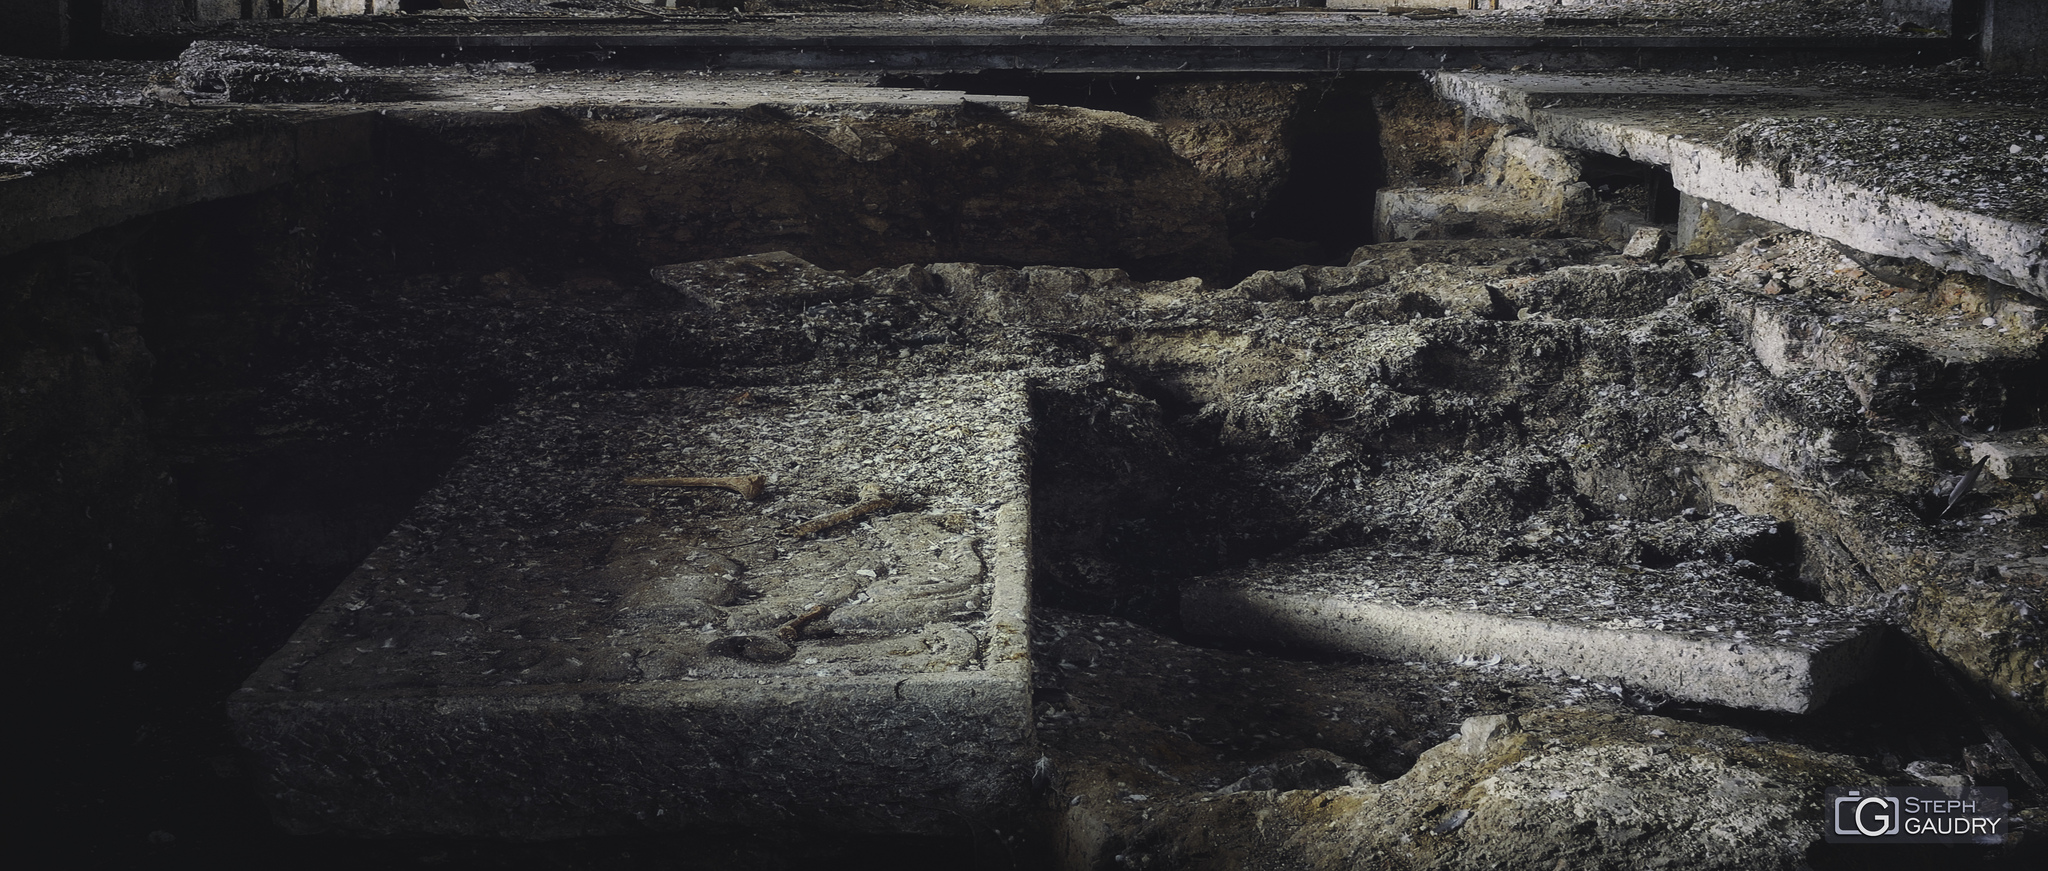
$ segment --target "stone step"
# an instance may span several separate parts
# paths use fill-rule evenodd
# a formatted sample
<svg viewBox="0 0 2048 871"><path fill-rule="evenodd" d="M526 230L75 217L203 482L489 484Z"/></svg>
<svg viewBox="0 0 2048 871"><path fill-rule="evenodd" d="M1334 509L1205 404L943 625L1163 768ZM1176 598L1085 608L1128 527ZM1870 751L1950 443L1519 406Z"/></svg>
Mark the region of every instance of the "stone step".
<svg viewBox="0 0 2048 871"><path fill-rule="evenodd" d="M1881 623L1871 612L1800 601L1739 576L1727 565L1684 562L1666 570L1560 562L1492 562L1452 556L1350 549L1203 577L1183 589L1181 615L1188 632L1242 641L1289 644L1394 659L1443 661L1492 659L1616 680L1627 688L1687 700L1778 711L1807 712L1868 673Z"/></svg>
<svg viewBox="0 0 2048 871"><path fill-rule="evenodd" d="M1835 372L1871 415L1904 416L1921 405L1954 400L1963 392L2020 375L2040 358L2039 312L2032 307L2008 307L2005 318L1960 313L1930 326L1895 315L1889 320L1829 298L1784 298L1755 294L1730 294L1721 298L1730 322L1760 362L1776 378L1790 378L1809 371ZM2007 323L2020 330L2001 329Z"/></svg>
<svg viewBox="0 0 2048 871"><path fill-rule="evenodd" d="M259 769L276 816L294 829L534 838L720 826L960 835L972 820L1015 808L1029 775L1031 723L1028 647L1028 400L1024 375L998 374L876 384L569 394L523 402L477 436L454 470L229 701L235 731ZM742 475L728 488L628 484L627 479Z"/></svg>

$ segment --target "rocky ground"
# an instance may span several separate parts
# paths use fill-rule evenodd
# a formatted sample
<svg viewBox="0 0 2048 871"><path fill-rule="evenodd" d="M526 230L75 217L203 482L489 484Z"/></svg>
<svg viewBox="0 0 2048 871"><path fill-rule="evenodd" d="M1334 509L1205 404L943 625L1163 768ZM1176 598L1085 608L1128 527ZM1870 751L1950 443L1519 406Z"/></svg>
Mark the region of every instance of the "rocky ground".
<svg viewBox="0 0 2048 871"><path fill-rule="evenodd" d="M286 190L233 215L221 208L23 258L7 279L10 347L9 449L22 451L8 514L57 531L155 511L147 536L90 538L109 555L33 620L119 626L82 665L25 659L60 675L118 673L119 685L78 702L95 727L46 742L100 753L90 773L53 772L54 807L108 814L121 842L74 845L86 865L321 858L337 865L800 867L861 852L925 866L1254 867L1538 865L1840 867L1857 858L1817 845L1819 788L1862 780L2005 785L2036 824L2048 688L2040 302L1978 280L1842 250L1802 233L1771 234L1722 254L1632 259L1599 241L1558 238L1368 244L1322 264L1261 271L1223 261L1223 241L1284 186L1290 143L1259 128L1286 125L1297 86L1193 84L1156 94L1157 125L1093 110L927 110L842 119L763 111L660 126L659 111L559 113L504 123L397 118L384 130L409 161ZM603 840L540 845L439 841L298 843L268 832L216 720L233 681L218 664L259 660L404 512L494 408L518 397L586 390L698 387L743 397L755 386L1045 368L1089 373L1037 386L1037 722L1044 758L1035 807L969 843ZM1397 663L1191 636L1178 621L1182 585L1214 571L1359 547L1483 565L1573 560L1626 570L1718 559L1741 581L1880 612L1894 628L1875 680L1809 715L1764 714L1646 695L1604 677L1497 662ZM238 110L199 106L221 94L164 66L8 62L4 171L45 172L203 140ZM814 258L774 307L720 306L644 267L777 240ZM1454 114L1413 119L1393 174L1448 174L1461 162ZM2015 87L1952 68L1903 78L1938 93L1980 90L1993 103ZM176 248L195 240L233 264L178 285L130 264L212 262ZM100 581L162 563L189 573L141 590ZM2042 847L2033 829L2013 847L1966 854L2027 868ZM117 504L91 495L102 480L147 481ZM413 193L351 213L349 189ZM960 144L979 138L1020 149L995 163ZM1869 71L1808 71L1842 87ZM1427 99L1389 88L1366 105Z"/></svg>
<svg viewBox="0 0 2048 871"><path fill-rule="evenodd" d="M1280 650L1225 652L1179 636L1173 604L1182 580L1235 564L1355 546L1520 563L1565 558L1650 567L1702 556L1741 561L1752 582L1874 608L2013 700L2017 717L2038 717L2041 667L2011 657L2042 649L2034 555L2045 552L2037 483L1987 475L1948 505L1977 441L2038 426L2027 378L2041 342L2037 308L1949 275L1910 291L1809 236L1762 238L1722 257L1639 262L1581 240L1392 243L1358 249L1351 265L1259 273L1234 286L1130 279L1119 271L929 263L807 281L832 283L795 321L708 323L650 287L633 307L591 310L556 291L498 296L488 275L440 285L433 307L365 329L342 320L301 334L321 350L275 384L277 425L349 408L360 427L414 416L392 405L504 379L590 384L688 383L725 388L837 378L887 378L1092 361L1099 380L1045 386L1034 499L1040 527L1039 726L1052 779L1044 788L1052 850L1081 865L1323 867L1339 850L1409 868L1518 857L1622 866L1661 861L1780 868L1827 859L1815 845L1817 788L1839 781L1967 776L2030 796L2018 767L2044 764L2025 730L2006 727L2021 758L2006 757L1901 637L1884 667L1899 677L1811 716L1762 715L1641 696L1599 678L1494 663L1383 663ZM1759 338L1762 313L1810 318L1811 330L1884 346L1883 361L1943 352L1925 385L1793 353ZM1911 578L1855 564L1870 539L1937 565L1947 552L1984 552L2002 568ZM1703 536L1693 530L1728 515L1793 520L1791 536ZM1489 714L1520 714L1521 727L1432 748ZM642 368L650 343L700 348L688 368ZM1725 807L1682 786L1730 778L1756 787ZM456 382L417 381L446 353L483 367ZM1540 812L1516 791L1549 792L1565 803ZM1701 828L1719 816L1747 820L1741 833ZM545 345L506 319L550 324ZM384 360L370 371L343 362L367 354ZM573 339L588 330L636 341ZM1828 510L1852 499L1869 513Z"/></svg>

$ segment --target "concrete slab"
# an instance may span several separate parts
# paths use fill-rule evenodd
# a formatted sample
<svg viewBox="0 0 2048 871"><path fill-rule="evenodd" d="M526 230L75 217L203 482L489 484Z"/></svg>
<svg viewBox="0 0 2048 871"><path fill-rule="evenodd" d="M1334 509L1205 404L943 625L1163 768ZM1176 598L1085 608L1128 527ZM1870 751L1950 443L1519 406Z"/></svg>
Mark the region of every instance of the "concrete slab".
<svg viewBox="0 0 2048 871"><path fill-rule="evenodd" d="M531 838L722 827L956 834L1019 805L1029 771L1031 730L1028 649L1028 400L1022 375L992 374L899 383L562 395L521 403L475 438L467 457L229 701L230 714L277 817L293 829ZM627 483L633 477L759 475L765 492Z"/></svg>
<svg viewBox="0 0 2048 871"><path fill-rule="evenodd" d="M2021 75L2048 75L2048 57L2041 49L2048 44L2048 5L2024 0L1985 0L1982 13L1981 50L1987 67L1993 71Z"/></svg>
<svg viewBox="0 0 2048 871"><path fill-rule="evenodd" d="M431 108L447 110L515 111L546 107L574 110L583 107L666 109L672 111L709 111L742 109L762 105L806 113L903 110L971 104L989 108L1022 109L1029 105L1028 97L972 94L961 91L877 87L869 77L810 75L714 75L671 71L605 72L539 72L524 64L500 65L474 74L458 67L409 67L378 70L372 75L386 96L371 98L391 108Z"/></svg>
<svg viewBox="0 0 2048 871"><path fill-rule="evenodd" d="M1766 67L1828 61L1919 61L1957 51L1942 39L1900 36L1877 20L1857 21L1844 16L1807 16L1795 23L1748 15L1639 32L1604 26L1546 26L1542 10L1483 10L1425 19L1334 10L1316 14L1155 13L1114 17L1114 25L1081 16L1061 17L1015 8L1001 11L947 10L919 13L854 12L732 18L723 14L563 17L554 9L547 20L420 16L373 24L338 18L248 35L272 47L344 52L354 57L411 61L547 59L554 64L624 64L692 69L845 69L927 74L990 69L1126 73L1399 70L1536 65L1559 69Z"/></svg>
<svg viewBox="0 0 2048 871"><path fill-rule="evenodd" d="M1844 97L1817 86L1792 87L1738 76L1570 75L1448 72L1433 75L1437 93L1483 117L1530 128L1545 145L1582 149L1668 167L1678 191L1876 254L1917 259L1943 269L1966 271L2048 298L2048 111L2041 105L1967 105L1862 96Z"/></svg>
<svg viewBox="0 0 2048 871"><path fill-rule="evenodd" d="M1797 600L1746 580L1720 564L1682 563L1666 570L1573 563L1493 562L1452 556L1351 549L1200 578L1182 591L1183 623L1190 632L1250 641L1294 644L1387 658L1445 661L1489 659L1616 679L1629 688L1695 701L1803 713L1866 674L1880 623L1871 613Z"/></svg>

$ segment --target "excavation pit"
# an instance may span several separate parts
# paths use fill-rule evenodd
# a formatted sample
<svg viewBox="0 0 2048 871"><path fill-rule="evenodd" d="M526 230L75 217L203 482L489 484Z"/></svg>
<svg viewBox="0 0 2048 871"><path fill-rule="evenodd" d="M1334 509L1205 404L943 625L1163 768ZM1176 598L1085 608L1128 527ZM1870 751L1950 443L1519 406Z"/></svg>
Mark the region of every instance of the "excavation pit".
<svg viewBox="0 0 2048 871"><path fill-rule="evenodd" d="M1029 767L1027 395L1021 376L995 375L877 384L565 394L522 403L474 438L472 451L229 702L237 733L259 770L276 816L295 829L534 838L731 827L954 835L972 820L1015 808ZM631 484L627 478L737 475L726 487ZM747 499L754 474L766 478L760 500Z"/></svg>
<svg viewBox="0 0 2048 871"><path fill-rule="evenodd" d="M441 834L524 858L599 834L820 833L1012 834L1041 752L1060 799L1106 797L1139 818L1153 807L1121 787L1187 735L1264 735L1276 700L1298 699L1297 728L1245 747L1328 752L1322 675L1268 649L1232 662L1238 694L1188 682L1180 651L1124 681L1158 683L1161 731L1134 730L1121 698L1079 692L1074 731L1110 750L1101 782L1076 790L1059 741L1028 745L1027 692L978 625L996 587L915 566L984 564L1012 503L982 494L958 512L928 485L849 465L812 493L751 457L817 464L810 452L606 448L656 396L743 430L844 393L853 405L803 424L851 429L952 399L1004 420L1010 374L881 387L864 384L1091 362L1090 373L1036 394L1041 592L1055 603L1170 626L1178 581L1251 560L1361 546L1467 564L1577 570L1586 582L1675 579L1691 558L1769 563L1738 578L1702 570L1702 589L1796 588L1838 602L1906 605L1889 613L1983 691L2039 717L2039 635L2037 475L2039 311L2026 299L1963 277L1908 300L1804 237L1683 263L1576 239L1379 243L1346 258L1251 259L1227 242L1367 243L1289 193L1314 189L1364 222L1370 195L1333 183L1316 153L1387 189L1489 179L1494 145L1502 178L1592 148L1436 103L1424 85L1382 72L1242 81L1146 70L1148 97L1089 108L865 86L872 74L704 75L692 69L527 69L513 59L367 73L366 104L247 103L129 80L89 112L108 136L67 153L56 121L18 126L1 167L0 242L17 282L24 366L10 371L7 450L24 473L9 527L37 584L25 613L99 626L71 649L137 648L120 680L159 681L162 641L204 621L221 649L271 648L381 540L381 550L232 707L283 818L296 830ZM1713 631L1509 627L1558 666L1371 662L1354 671L1414 672L1342 728L1391 777L1466 716L1561 706L1621 713L1607 686L1743 705L1729 672L1765 671L1760 707L1807 705L1848 680L1858 636L1809 650L1718 614ZM1682 550L1659 537L1722 507L1788 519L1773 539ZM1605 167L1616 196L1565 200L1619 214L1666 199L1660 161L1636 153ZM1930 751L1872 728L1825 740L1870 759L1964 761L1947 724ZM1815 716L1757 718L1812 730L1912 703L1853 691ZM758 474L767 501L723 489L627 485L624 479ZM74 749L121 768L102 737L127 725L80 706ZM870 482L893 503L801 540L780 531L866 502ZM412 853L416 839L353 838L279 849ZM255 655L191 679L211 711ZM240 813L249 790L222 755L202 779ZM1670 178L1687 212L1757 221L1686 189L1683 166ZM1941 493L1981 458L1984 472L1945 518ZM1554 187L1601 182L1601 161L1588 159ZM471 455L447 487L413 503L461 452ZM574 497L540 519L551 475ZM831 604L827 574L869 593ZM392 557L432 534L462 544ZM132 753L194 760L146 739ZM1272 262L1235 288L1228 267ZM1685 104L1708 133L1735 126ZM1757 716L1679 704L1682 716Z"/></svg>

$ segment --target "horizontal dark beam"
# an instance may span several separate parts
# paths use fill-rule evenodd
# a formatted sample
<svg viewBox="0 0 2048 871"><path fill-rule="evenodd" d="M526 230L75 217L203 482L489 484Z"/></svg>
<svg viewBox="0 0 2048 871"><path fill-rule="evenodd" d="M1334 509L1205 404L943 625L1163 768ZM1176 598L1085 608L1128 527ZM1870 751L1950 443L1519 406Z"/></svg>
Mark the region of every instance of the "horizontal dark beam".
<svg viewBox="0 0 2048 871"><path fill-rule="evenodd" d="M1391 34L1196 35L1192 34L924 34L769 36L733 34L581 34L430 34L274 37L260 40L265 46L334 52L361 61L393 63L506 60L544 62L554 68L611 67L748 71L797 68L925 73L1020 69L1065 72L1136 73L1180 71L1225 73L1383 71L1528 66L1551 70L1765 68L1832 62L1914 65L1943 62L1962 54L1953 43L1926 39L1565 36L1426 36Z"/></svg>

